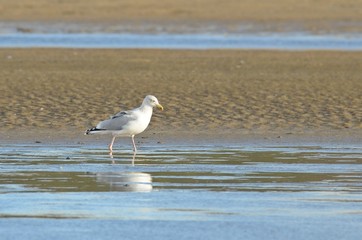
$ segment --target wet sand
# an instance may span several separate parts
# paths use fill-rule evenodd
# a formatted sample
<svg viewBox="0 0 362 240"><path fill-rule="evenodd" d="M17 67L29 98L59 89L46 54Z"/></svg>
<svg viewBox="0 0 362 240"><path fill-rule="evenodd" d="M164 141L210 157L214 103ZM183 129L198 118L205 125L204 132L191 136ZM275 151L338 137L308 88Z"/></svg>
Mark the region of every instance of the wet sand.
<svg viewBox="0 0 362 240"><path fill-rule="evenodd" d="M137 28L141 25L149 24L156 28L167 28L171 25L201 28L214 24L219 24L231 31L241 25L246 28L258 26L258 30L287 31L291 29L304 30L316 32L328 32L343 31L360 32L362 16L361 12L362 2L353 0L328 0L314 1L280 0L274 1L264 0L256 2L252 0L241 1L237 0L218 1L214 0L186 1L177 0L173 1L141 0L134 1L130 0L120 1L106 0L74 1L58 1L36 0L20 1L6 0L0 2L0 20L4 22L8 21L18 23L40 22L67 23L91 23L93 26L97 24L105 24L105 31L120 24L131 25L131 29ZM25 31L31 31L31 29L23 29L20 23L19 29Z"/></svg>
<svg viewBox="0 0 362 240"><path fill-rule="evenodd" d="M84 130L94 125L99 121L117 112L138 106L146 94L155 94L165 108L165 112L155 111L148 133L163 132L187 135L207 132L209 138L218 133L222 135L233 134L238 138L239 134L257 134L261 136L299 135L318 136L322 135L338 137L360 136L362 127L362 83L360 75L362 52L308 51L302 52L218 50L206 51L150 50L24 49L0 49L0 88L2 95L0 99L3 137L26 136L32 137L36 133L48 133L53 136L80 136Z"/></svg>

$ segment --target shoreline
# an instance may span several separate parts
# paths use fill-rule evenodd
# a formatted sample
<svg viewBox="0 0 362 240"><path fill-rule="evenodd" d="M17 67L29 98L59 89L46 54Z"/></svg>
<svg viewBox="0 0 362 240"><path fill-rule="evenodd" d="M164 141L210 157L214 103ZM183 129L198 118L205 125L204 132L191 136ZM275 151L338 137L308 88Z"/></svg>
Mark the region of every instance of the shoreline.
<svg viewBox="0 0 362 240"><path fill-rule="evenodd" d="M281 146L317 146L338 147L353 146L360 147L361 141L362 131L350 130L317 129L304 132L292 132L288 131L274 132L248 131L237 131L233 130L223 131L170 131L155 131L151 129L134 137L138 146L151 147L159 146L161 149L166 146L189 146L196 147L211 146L220 147L257 146L262 147ZM23 129L21 130L5 130L0 131L1 138L0 145L14 144L35 145L90 145L102 146L106 149L111 139L111 135L85 136L79 129L67 130L66 131L45 129ZM129 145L131 148L131 140L127 137L120 137L116 139L116 145Z"/></svg>
<svg viewBox="0 0 362 240"><path fill-rule="evenodd" d="M91 34L95 33L112 34L203 34L219 34L223 35L230 34L235 34L237 35L277 33L284 34L294 34L307 33L313 35L360 35L362 24L358 21L346 21L342 19L335 21L326 21L314 22L313 25L305 23L301 20L295 21L274 21L266 23L255 20L249 21L151 21L123 21L119 22L87 21L53 21L55 20L45 21L5 20L0 23L1 33L8 34L20 33L27 34L67 34L78 33Z"/></svg>

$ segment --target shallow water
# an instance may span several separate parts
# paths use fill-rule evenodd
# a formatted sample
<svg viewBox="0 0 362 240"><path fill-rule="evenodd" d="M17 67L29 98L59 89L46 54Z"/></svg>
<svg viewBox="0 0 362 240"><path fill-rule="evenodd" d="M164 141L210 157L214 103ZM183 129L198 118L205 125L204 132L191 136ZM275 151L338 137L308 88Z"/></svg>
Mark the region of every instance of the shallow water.
<svg viewBox="0 0 362 240"><path fill-rule="evenodd" d="M291 50L337 50L362 51L362 35L358 34L345 34L315 35L305 32L291 33L265 33L243 34L218 34L204 33L182 34L163 33L155 34L119 33L120 34L110 33L4 33L0 34L0 47L5 48L53 47L59 48L151 48L174 49L268 49Z"/></svg>
<svg viewBox="0 0 362 240"><path fill-rule="evenodd" d="M0 239L75 239L94 238L111 239L118 238L139 239L144 236L150 239L292 239L358 239L362 233L362 148L358 146L268 146L187 146L167 145L141 146L136 159L136 166L131 166L132 155L127 146L117 147L114 157L116 164L112 164L105 147L96 145L49 145L35 144L2 144L0 153Z"/></svg>

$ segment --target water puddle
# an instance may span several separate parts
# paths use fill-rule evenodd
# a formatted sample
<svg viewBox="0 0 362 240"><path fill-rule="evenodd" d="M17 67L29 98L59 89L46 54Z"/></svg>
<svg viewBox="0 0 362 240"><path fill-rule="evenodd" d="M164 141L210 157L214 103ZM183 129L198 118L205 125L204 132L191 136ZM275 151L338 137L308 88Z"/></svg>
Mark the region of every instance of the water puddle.
<svg viewBox="0 0 362 240"><path fill-rule="evenodd" d="M159 146L142 147L136 158L136 166L131 166L132 153L127 148L118 148L114 155L116 164L112 164L105 147L80 145L70 146L46 146L37 144L21 145L2 144L0 154L0 225L7 227L5 232L0 229L0 234L9 238L19 236L15 227L39 221L48 228L39 230L49 238L55 228L74 229L77 233L75 225L70 227L68 221L77 221L77 224L90 224L94 232L105 232L107 228L99 228L99 221L109 221L109 227L120 221L131 230L145 225L162 233L175 234L171 230L163 229L164 225L180 230L192 223L195 228L193 237L202 237L205 222L210 226L223 226L230 234L213 229L209 239L225 237L232 239L241 236L257 239L268 235L268 230L283 226L287 232L303 237L301 225L305 227L303 231L310 232L317 232L317 239L324 239L327 233L333 235L332 239L337 239L343 233L351 239L361 233L362 211L362 148L357 146L343 147L298 146L256 147L204 146ZM259 227L267 226L265 233L260 233ZM62 219L60 226L52 221ZM242 226L251 225L246 232ZM323 221L323 228L317 228ZM163 238L156 234L153 238ZM74 235L68 235L74 239L78 238ZM144 236L138 232L138 237Z"/></svg>
<svg viewBox="0 0 362 240"><path fill-rule="evenodd" d="M178 49L267 49L290 50L341 50L358 51L362 50L362 36L359 34L353 34L315 35L303 32L289 33L266 33L226 34L204 33L183 34L171 33L145 34L129 33L25 33L4 33L0 34L0 48L27 48L31 47L60 48L145 48Z"/></svg>

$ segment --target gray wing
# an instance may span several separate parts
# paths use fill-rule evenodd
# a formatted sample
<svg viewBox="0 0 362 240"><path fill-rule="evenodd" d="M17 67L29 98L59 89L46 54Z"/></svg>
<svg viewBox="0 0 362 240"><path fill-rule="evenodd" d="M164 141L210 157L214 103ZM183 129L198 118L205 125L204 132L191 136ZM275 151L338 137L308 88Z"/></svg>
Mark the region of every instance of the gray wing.
<svg viewBox="0 0 362 240"><path fill-rule="evenodd" d="M136 119L135 114L134 116L133 111L124 111L116 114L109 119L102 121L96 126L97 129L104 130L122 130L124 126L130 122L131 121Z"/></svg>

